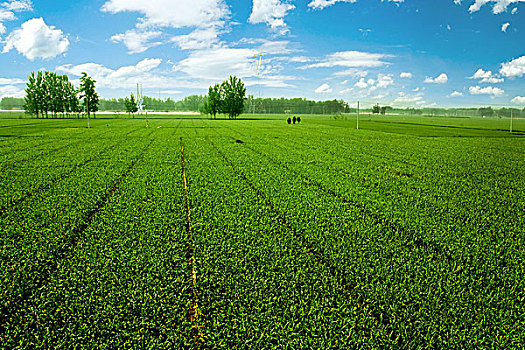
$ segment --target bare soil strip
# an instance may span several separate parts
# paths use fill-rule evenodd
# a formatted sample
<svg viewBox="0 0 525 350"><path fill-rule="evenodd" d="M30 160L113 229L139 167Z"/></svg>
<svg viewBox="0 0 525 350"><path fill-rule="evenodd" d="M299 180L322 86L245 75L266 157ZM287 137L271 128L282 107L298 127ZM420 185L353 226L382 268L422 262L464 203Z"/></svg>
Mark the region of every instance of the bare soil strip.
<svg viewBox="0 0 525 350"><path fill-rule="evenodd" d="M186 218L186 226L187 242L186 257L188 265L188 272L190 276L189 285L190 283L189 294L189 307L187 316L188 320L191 324L190 334L194 339L196 347L200 349L204 341L204 337L202 331L202 314L199 307L199 300L197 290L197 274L196 263L194 253L193 234L191 226L191 222L186 175L185 168L184 147L181 136L180 140L182 168L182 177L183 183Z"/></svg>

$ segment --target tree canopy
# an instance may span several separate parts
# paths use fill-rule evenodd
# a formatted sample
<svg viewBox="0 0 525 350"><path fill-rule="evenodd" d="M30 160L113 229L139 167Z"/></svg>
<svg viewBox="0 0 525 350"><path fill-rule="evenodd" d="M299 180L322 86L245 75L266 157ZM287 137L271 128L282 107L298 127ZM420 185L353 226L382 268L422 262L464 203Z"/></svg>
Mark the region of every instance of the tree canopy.
<svg viewBox="0 0 525 350"><path fill-rule="evenodd" d="M227 114L229 118L234 119L243 112L246 98L246 89L243 82L235 76L231 76L221 84L217 84L209 87L208 94L203 107L203 112L214 116L215 117L217 113L222 113Z"/></svg>
<svg viewBox="0 0 525 350"><path fill-rule="evenodd" d="M94 113L98 111L99 97L95 90L95 81L84 72L83 71L80 80L80 91L81 95L80 97L83 101L83 106L89 118L90 112Z"/></svg>

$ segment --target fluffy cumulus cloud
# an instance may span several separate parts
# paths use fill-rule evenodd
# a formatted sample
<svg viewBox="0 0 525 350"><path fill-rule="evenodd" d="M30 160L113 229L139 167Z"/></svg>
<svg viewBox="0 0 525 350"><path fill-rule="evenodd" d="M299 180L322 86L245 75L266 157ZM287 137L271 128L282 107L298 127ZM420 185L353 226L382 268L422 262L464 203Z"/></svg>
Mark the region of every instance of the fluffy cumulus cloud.
<svg viewBox="0 0 525 350"><path fill-rule="evenodd" d="M114 14L122 12L136 12L144 16L139 18L135 29L122 34L112 36L112 41L123 42L130 52L142 52L158 43L149 44L150 40L159 37L158 30L162 28L190 28L194 32L177 37L173 37L170 41L180 45L184 49L189 48L194 43L198 43L198 47L209 47L218 40L218 35L222 32L230 13L229 9L223 0L150 0L146 1L138 0L109 0L100 8L104 12Z"/></svg>
<svg viewBox="0 0 525 350"><path fill-rule="evenodd" d="M400 74L400 78L412 78L412 73L408 72L401 72Z"/></svg>
<svg viewBox="0 0 525 350"><path fill-rule="evenodd" d="M469 77L469 79L479 79L481 84L482 83L500 83L504 81L504 79L492 73L492 71L484 71L483 69L479 68L474 74L473 76Z"/></svg>
<svg viewBox="0 0 525 350"><path fill-rule="evenodd" d="M358 0L313 0L307 5L310 7L314 9L323 9L327 7L331 6L338 2L347 2L354 3Z"/></svg>
<svg viewBox="0 0 525 350"><path fill-rule="evenodd" d="M284 19L288 12L294 9L296 6L280 0L253 0L252 12L247 22L254 24L261 23L265 23L276 32L280 34L284 34L288 32L288 29Z"/></svg>
<svg viewBox="0 0 525 350"><path fill-rule="evenodd" d="M167 78L152 72L155 69L162 63L162 59L150 58L146 58L135 65L129 66L124 66L114 70L96 63L88 63L77 65L65 65L57 67L56 71L63 72L76 76L80 76L84 71L96 81L96 86L102 88L110 88L114 89L119 88L134 88L137 82L143 83L145 86L156 87L172 87Z"/></svg>
<svg viewBox="0 0 525 350"><path fill-rule="evenodd" d="M521 57L515 59L509 62L503 63L501 64L500 73L502 76L507 77L513 78L514 77L520 77L524 75L525 75L525 56L521 56Z"/></svg>
<svg viewBox="0 0 525 350"><path fill-rule="evenodd" d="M506 32L507 30L510 25L510 24L511 23L507 22L503 24L501 28L502 33L503 32Z"/></svg>
<svg viewBox="0 0 525 350"><path fill-rule="evenodd" d="M496 87L489 86L485 87L476 86L472 86L470 87L469 88L469 93L473 95L486 95L499 96L503 94L504 92L505 91L501 89Z"/></svg>
<svg viewBox="0 0 525 350"><path fill-rule="evenodd" d="M319 87L315 89L315 93L320 94L324 94L333 92L332 91L332 89L329 84L325 83L319 86Z"/></svg>
<svg viewBox="0 0 525 350"><path fill-rule="evenodd" d="M475 0L475 2L468 8L471 13L479 11L483 5L488 4L493 4L492 11L494 14L498 14L503 12L506 11L509 5L522 2L525 2L525 0Z"/></svg>
<svg viewBox="0 0 525 350"><path fill-rule="evenodd" d="M511 101L513 103L518 104L525 105L525 96L518 96L514 97Z"/></svg>
<svg viewBox="0 0 525 350"><path fill-rule="evenodd" d="M394 80L392 74L378 74L377 79L371 79L373 78L366 79L363 77L358 80L353 86L360 89L368 89L369 92L372 92L378 89L383 89L394 84Z"/></svg>
<svg viewBox="0 0 525 350"><path fill-rule="evenodd" d="M387 64L383 59L390 56L383 54L372 53L357 51L341 51L329 55L324 59L319 62L304 66L299 68L305 69L314 68L344 67L350 67L354 68L359 67L379 67Z"/></svg>
<svg viewBox="0 0 525 350"><path fill-rule="evenodd" d="M435 78L429 77L427 77L425 78L424 83L425 83L444 84L448 82L448 78L447 74L443 73L442 73Z"/></svg>
<svg viewBox="0 0 525 350"><path fill-rule="evenodd" d="M451 97L459 97L463 96L463 93L458 91L454 91L448 96Z"/></svg>
<svg viewBox="0 0 525 350"><path fill-rule="evenodd" d="M35 18L24 22L20 28L15 30L6 38L3 53L8 52L14 48L31 61L37 58L48 59L53 58L67 51L69 45L69 41L62 31L46 24L42 18Z"/></svg>

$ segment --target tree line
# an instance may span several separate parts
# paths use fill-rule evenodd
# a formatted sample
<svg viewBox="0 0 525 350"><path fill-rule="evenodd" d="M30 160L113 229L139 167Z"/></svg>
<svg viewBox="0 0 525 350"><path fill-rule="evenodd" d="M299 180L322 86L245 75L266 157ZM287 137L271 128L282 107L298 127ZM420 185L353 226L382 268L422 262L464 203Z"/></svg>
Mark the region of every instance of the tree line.
<svg viewBox="0 0 525 350"><path fill-rule="evenodd" d="M48 118L50 114L55 117L60 114L68 117L74 114L79 115L82 111L88 114L98 112L99 97L95 90L95 81L83 72L80 81L80 85L77 89L66 75L60 75L54 72L44 71L38 71L37 73L33 72L29 75L25 91L25 95L23 107L27 113L34 115L38 118Z"/></svg>

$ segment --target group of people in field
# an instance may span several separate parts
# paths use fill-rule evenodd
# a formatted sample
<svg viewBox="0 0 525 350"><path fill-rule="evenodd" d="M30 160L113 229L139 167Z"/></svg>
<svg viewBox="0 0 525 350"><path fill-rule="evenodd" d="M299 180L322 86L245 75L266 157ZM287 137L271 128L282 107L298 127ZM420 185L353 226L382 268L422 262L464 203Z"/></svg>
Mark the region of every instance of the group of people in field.
<svg viewBox="0 0 525 350"><path fill-rule="evenodd" d="M299 117L293 116L293 119L289 117L288 116L287 122L288 124L292 124L293 121L293 124L299 123L301 122L301 118Z"/></svg>

